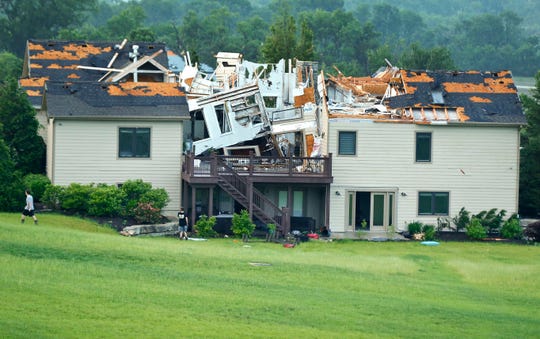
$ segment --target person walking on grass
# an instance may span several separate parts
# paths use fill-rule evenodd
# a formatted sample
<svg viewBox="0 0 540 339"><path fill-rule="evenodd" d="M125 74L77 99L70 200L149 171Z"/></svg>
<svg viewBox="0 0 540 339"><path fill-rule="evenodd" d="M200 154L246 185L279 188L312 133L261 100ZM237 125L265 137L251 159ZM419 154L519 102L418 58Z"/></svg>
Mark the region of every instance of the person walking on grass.
<svg viewBox="0 0 540 339"><path fill-rule="evenodd" d="M189 222L188 218L185 213L183 208L181 208L177 215L179 220L179 224L178 228L179 232L179 240L184 240L182 239L188 240L187 230L188 228L188 222Z"/></svg>
<svg viewBox="0 0 540 339"><path fill-rule="evenodd" d="M35 217L34 208L34 204L33 197L30 193L28 189L26 191L25 189L26 201L26 205L22 213L21 218L21 223L24 223L25 221L26 216L29 216L33 218L34 222L34 224L38 224L38 221L36 215Z"/></svg>

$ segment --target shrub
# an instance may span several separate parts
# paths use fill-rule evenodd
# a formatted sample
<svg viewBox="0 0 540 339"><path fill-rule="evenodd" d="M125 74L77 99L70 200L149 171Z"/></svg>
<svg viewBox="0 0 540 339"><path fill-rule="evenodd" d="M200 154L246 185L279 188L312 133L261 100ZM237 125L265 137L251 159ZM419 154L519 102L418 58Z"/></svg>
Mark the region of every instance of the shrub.
<svg viewBox="0 0 540 339"><path fill-rule="evenodd" d="M139 202L134 210L134 217L138 223L149 224L153 224L161 222L161 209L155 207L150 203Z"/></svg>
<svg viewBox="0 0 540 339"><path fill-rule="evenodd" d="M150 203L155 207L161 209L163 209L167 204L170 200L168 194L166 190L162 188L158 188L160 189L152 189L144 193L140 198L140 202L145 202Z"/></svg>
<svg viewBox="0 0 540 339"><path fill-rule="evenodd" d="M468 226L467 224L466 230L467 234L468 237L474 240L479 240L485 238L487 234L486 233L486 229L482 225L480 219L473 217L470 222Z"/></svg>
<svg viewBox="0 0 540 339"><path fill-rule="evenodd" d="M65 188L61 186L55 185L51 185L46 188L42 198L42 202L49 208L55 210L59 210L61 209L63 197L65 192Z"/></svg>
<svg viewBox="0 0 540 339"><path fill-rule="evenodd" d="M424 225L420 222L418 221L414 221L408 224L408 231L410 235L418 234L422 232L422 229Z"/></svg>
<svg viewBox="0 0 540 339"><path fill-rule="evenodd" d="M436 236L436 234L435 227L432 225L425 225L422 227L422 231L424 234L424 240L426 240L430 241L435 240Z"/></svg>
<svg viewBox="0 0 540 339"><path fill-rule="evenodd" d="M95 188L93 184L87 184L85 185L77 183L71 183L65 190L62 198L61 204L61 208L73 213L78 213L84 215L88 213L88 202L89 202L91 193L93 192Z"/></svg>
<svg viewBox="0 0 540 339"><path fill-rule="evenodd" d="M476 215L472 216L480 220L480 222L484 228L486 228L489 232L493 232L499 230L503 221L504 217L506 214L506 210L501 210L498 214L496 207L488 211L482 211Z"/></svg>
<svg viewBox="0 0 540 339"><path fill-rule="evenodd" d="M523 231L521 226L519 220L515 214L505 221L501 229L501 236L508 239L521 239L523 234Z"/></svg>
<svg viewBox="0 0 540 339"><path fill-rule="evenodd" d="M244 242L246 242L253 232L255 228L255 224L251 220L247 211L248 210L242 210L240 214L235 213L233 214L231 230L236 235L241 235Z"/></svg>
<svg viewBox="0 0 540 339"><path fill-rule="evenodd" d="M123 183L120 189L125 192L126 200L125 205L125 209L124 213L127 215L132 216L134 215L134 210L137 206L140 201L142 196L146 193L150 191L152 188L151 184L143 182L140 178L136 180L129 180Z"/></svg>
<svg viewBox="0 0 540 339"><path fill-rule="evenodd" d="M470 212L465 209L465 207L462 207L458 213L458 215L451 219L455 226L455 231L458 232L463 229L466 229L467 225L469 225L470 221Z"/></svg>
<svg viewBox="0 0 540 339"><path fill-rule="evenodd" d="M274 239L276 236L276 232L277 228L276 224L272 223L268 223L270 224L267 224L267 230L266 241L270 241Z"/></svg>
<svg viewBox="0 0 540 339"><path fill-rule="evenodd" d="M524 235L531 240L535 242L540 242L540 221L535 221L537 222L530 223L526 228L524 232Z"/></svg>
<svg viewBox="0 0 540 339"><path fill-rule="evenodd" d="M92 193L91 191L89 202L89 209L88 211L90 215L97 216L107 216L112 217L117 216L121 213L122 209L122 205L125 199L125 192L121 190L114 186L98 185Z"/></svg>
<svg viewBox="0 0 540 339"><path fill-rule="evenodd" d="M23 182L26 188L30 190L35 201L41 202L43 195L46 190L51 184L50 180L47 176L40 174L28 174L23 178Z"/></svg>
<svg viewBox="0 0 540 339"><path fill-rule="evenodd" d="M194 226L199 236L206 238L216 237L217 233L213 228L215 225L217 220L215 216L213 216L209 218L205 215L201 215Z"/></svg>

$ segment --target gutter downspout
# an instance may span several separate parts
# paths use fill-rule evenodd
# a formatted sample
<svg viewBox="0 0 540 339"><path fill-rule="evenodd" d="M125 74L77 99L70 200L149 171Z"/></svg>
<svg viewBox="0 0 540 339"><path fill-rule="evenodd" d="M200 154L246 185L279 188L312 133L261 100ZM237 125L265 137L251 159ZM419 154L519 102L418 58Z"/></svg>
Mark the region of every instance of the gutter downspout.
<svg viewBox="0 0 540 339"><path fill-rule="evenodd" d="M520 131L522 127L521 124L517 129L517 150L516 169L517 173L516 178L516 203L515 210L519 218L519 199L520 179L520 160L521 156L520 135Z"/></svg>
<svg viewBox="0 0 540 339"><path fill-rule="evenodd" d="M56 146L55 138L56 134L55 129L55 123L54 118L49 118L48 144L46 150L47 148L47 166L46 164L49 179L54 186L55 182L55 160L54 162L55 154L55 144Z"/></svg>

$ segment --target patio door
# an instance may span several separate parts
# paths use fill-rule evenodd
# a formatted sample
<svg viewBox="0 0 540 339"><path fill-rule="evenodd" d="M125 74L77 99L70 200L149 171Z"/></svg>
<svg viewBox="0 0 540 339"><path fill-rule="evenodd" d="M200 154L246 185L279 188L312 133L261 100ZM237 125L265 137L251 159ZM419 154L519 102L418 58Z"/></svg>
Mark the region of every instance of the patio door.
<svg viewBox="0 0 540 339"><path fill-rule="evenodd" d="M394 214L395 196L393 192L372 192L370 202L370 230L375 231L386 231L389 226L393 226L394 222Z"/></svg>

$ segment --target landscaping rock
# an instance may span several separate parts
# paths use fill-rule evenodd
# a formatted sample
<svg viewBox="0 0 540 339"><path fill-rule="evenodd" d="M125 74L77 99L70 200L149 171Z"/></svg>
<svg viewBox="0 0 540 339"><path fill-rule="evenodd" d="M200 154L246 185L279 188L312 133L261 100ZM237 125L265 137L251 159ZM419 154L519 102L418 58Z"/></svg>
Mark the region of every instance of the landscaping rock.
<svg viewBox="0 0 540 339"><path fill-rule="evenodd" d="M148 235L153 236L174 235L177 231L177 222L171 222L169 223L153 225L152 224L148 225L135 225L124 227L120 234L127 236L131 236Z"/></svg>

